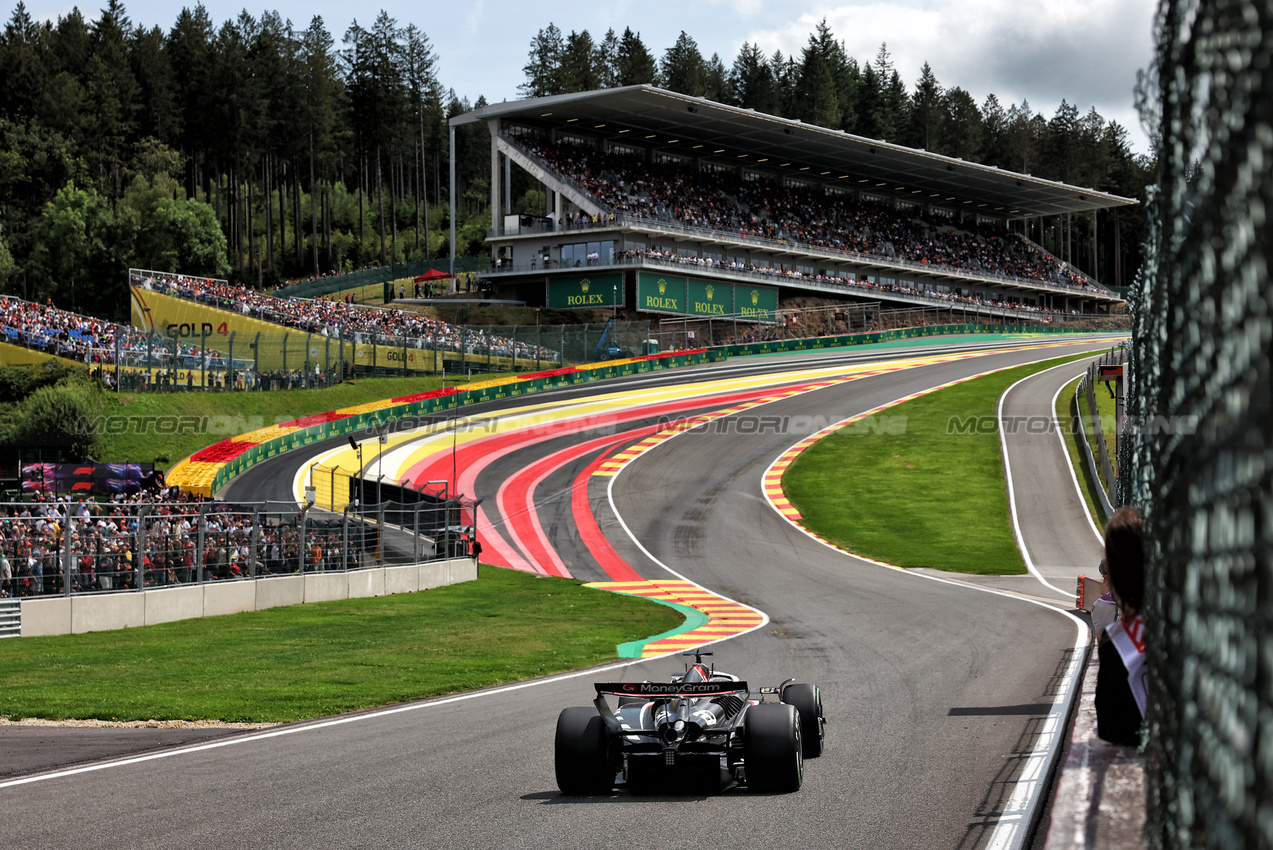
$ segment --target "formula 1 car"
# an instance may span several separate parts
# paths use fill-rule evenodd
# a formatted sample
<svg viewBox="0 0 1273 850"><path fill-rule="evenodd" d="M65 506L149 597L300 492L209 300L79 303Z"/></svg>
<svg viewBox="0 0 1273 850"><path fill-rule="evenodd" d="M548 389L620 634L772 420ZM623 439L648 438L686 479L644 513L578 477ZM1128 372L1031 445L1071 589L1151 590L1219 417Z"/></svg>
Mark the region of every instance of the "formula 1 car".
<svg viewBox="0 0 1273 850"><path fill-rule="evenodd" d="M555 773L558 786L564 794L600 794L622 784L635 793L717 792L742 784L752 791L795 792L802 786L804 759L822 754L826 727L819 688L789 679L776 687L762 687L753 694L746 682L702 663L711 652L696 650L682 654L693 657L683 675L673 677L669 683L597 683L594 707L568 707L559 714L555 738Z"/></svg>

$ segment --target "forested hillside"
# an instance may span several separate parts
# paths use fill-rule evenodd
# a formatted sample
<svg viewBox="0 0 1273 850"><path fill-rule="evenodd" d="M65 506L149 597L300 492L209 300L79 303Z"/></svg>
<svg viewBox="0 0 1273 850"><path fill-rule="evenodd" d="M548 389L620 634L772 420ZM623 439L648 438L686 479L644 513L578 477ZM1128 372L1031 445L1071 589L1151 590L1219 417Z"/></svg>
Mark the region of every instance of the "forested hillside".
<svg viewBox="0 0 1273 850"><path fill-rule="evenodd" d="M224 276L259 286L336 270L447 254L447 119L484 103L462 97L465 68L440 68L428 36L418 25L379 14L369 28L356 24L333 34L319 16L300 27L272 12L216 23L201 5L181 10L171 22L132 22L121 2L111 0L93 21L74 10L53 22L36 22L19 2L0 38L0 291L78 311L122 318L126 309L126 270L129 266ZM1132 155L1124 128L1063 102L1050 120L1023 104L1004 107L992 95L979 105L960 87L943 88L929 70L908 90L883 47L873 61L857 62L822 24L800 56L766 55L746 44L728 69L717 54L706 59L686 33L657 57L631 29L595 41L587 31L564 35L552 24L531 37L522 92L531 96L644 83L1128 196L1141 197L1150 165ZM1106 283L1127 282L1138 263L1140 215L1098 218L1101 233L1094 240L1089 217L1041 225L1032 236L1085 268L1095 259ZM488 145L482 125L467 125L457 131L460 254L478 253L489 221ZM532 211L543 205L527 180L518 177L518 205Z"/></svg>

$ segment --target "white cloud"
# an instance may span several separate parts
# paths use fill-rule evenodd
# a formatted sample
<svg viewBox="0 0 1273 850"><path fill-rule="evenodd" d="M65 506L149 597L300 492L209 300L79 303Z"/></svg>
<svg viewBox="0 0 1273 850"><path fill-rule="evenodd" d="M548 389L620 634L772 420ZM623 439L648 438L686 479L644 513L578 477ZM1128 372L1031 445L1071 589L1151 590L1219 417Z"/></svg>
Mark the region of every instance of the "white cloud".
<svg viewBox="0 0 1273 850"><path fill-rule="evenodd" d="M798 3L788 22L777 27L756 26L742 39L758 43L770 55L775 50L799 56L819 22L825 18L835 38L844 42L848 53L861 63L873 61L882 43L886 43L894 66L910 90L927 61L943 86L965 88L980 102L993 92L1005 106L1028 99L1033 110L1050 116L1064 99L1084 112L1093 107L1108 120L1116 120L1131 131L1137 148L1146 148L1132 103L1137 70L1148 66L1152 58L1152 22L1157 0L1050 0L1025 6L1017 0L912 0L900 2L864 2L825 7L812 2Z"/></svg>

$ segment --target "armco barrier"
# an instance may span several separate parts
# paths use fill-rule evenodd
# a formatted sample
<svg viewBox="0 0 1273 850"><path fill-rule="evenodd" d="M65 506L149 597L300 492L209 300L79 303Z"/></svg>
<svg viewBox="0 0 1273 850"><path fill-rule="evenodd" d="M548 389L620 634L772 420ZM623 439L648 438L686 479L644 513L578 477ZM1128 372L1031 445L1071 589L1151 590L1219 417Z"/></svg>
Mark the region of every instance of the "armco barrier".
<svg viewBox="0 0 1273 850"><path fill-rule="evenodd" d="M212 445L177 463L168 473L167 482L186 491L209 497L235 477L262 460L334 437L349 435L381 424L544 390L562 388L597 380L725 359L725 352L718 350L696 349L552 370L473 384L462 390L451 388L364 404L303 418L240 435Z"/></svg>
<svg viewBox="0 0 1273 850"><path fill-rule="evenodd" d="M180 620L260 610L289 605L413 592L477 579L477 567L471 558L341 572L313 573L122 593L76 595L22 600L21 633L22 637L70 634L138 627Z"/></svg>
<svg viewBox="0 0 1273 850"><path fill-rule="evenodd" d="M742 356L874 344L913 338L950 335L1023 333L1028 334L1072 334L1093 332L1088 330L1041 326L1037 327L1026 327L1014 325L947 324L899 329L877 332L739 344L717 347L710 350L723 352L729 356Z"/></svg>

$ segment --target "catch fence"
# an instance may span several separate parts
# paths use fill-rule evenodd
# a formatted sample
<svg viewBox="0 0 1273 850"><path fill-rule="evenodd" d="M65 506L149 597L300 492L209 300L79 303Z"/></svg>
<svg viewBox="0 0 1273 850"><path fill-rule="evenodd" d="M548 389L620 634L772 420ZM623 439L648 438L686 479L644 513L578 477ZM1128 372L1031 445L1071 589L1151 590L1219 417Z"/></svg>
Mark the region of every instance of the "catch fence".
<svg viewBox="0 0 1273 850"><path fill-rule="evenodd" d="M1152 848L1272 848L1273 842L1273 558L1273 300L1268 271L1273 264L1273 234L1268 219L1273 203L1273 0L1162 0L1156 20L1157 57L1142 93L1142 118L1161 137L1155 157L1159 180L1149 194L1146 263L1130 295L1134 319L1127 416L1133 435L1120 446L1120 501L1143 510L1146 536L1145 652L1149 674L1145 782L1148 800L1145 845ZM1196 422L1196 430L1172 427L1179 421Z"/></svg>
<svg viewBox="0 0 1273 850"><path fill-rule="evenodd" d="M234 504L207 502L109 502L52 500L0 503L0 558L9 561L11 576L0 585L0 597L25 598L120 592L315 572L334 572L419 563L467 554L474 524L473 501L463 498L414 503L354 504L335 512L277 502Z"/></svg>

